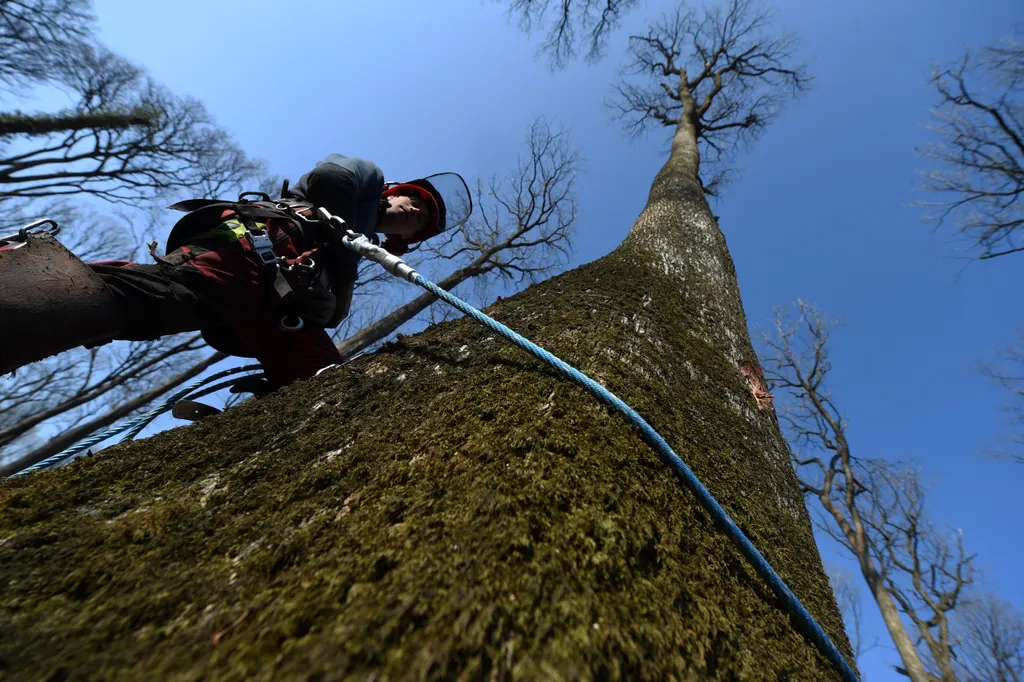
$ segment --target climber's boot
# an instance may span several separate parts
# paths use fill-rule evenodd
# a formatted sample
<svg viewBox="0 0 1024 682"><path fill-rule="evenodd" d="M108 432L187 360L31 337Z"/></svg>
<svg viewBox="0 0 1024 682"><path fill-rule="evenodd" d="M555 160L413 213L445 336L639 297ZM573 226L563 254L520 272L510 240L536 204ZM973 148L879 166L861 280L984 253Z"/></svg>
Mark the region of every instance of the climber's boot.
<svg viewBox="0 0 1024 682"><path fill-rule="evenodd" d="M112 340L124 329L124 316L120 306L99 275L49 234L25 234L21 240L0 240L0 376L23 366L78 346L97 346Z"/></svg>

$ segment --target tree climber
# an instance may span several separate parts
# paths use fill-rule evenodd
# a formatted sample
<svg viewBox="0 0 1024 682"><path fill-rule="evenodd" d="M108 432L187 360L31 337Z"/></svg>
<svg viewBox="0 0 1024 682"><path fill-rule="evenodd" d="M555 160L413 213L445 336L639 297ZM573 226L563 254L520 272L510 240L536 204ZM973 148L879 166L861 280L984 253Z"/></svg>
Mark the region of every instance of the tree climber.
<svg viewBox="0 0 1024 682"><path fill-rule="evenodd" d="M360 255L344 247L337 230L317 217L317 206L343 218L347 228L377 241L376 233L385 234L384 249L402 256L411 246L464 222L472 208L468 188L459 174L443 173L404 183L385 183L380 167L368 160L331 154L289 189L287 180L277 201L262 193L244 192L237 202L197 199L177 203L170 207L188 213L173 226L163 257L150 248L157 264L111 261L84 263L49 235L23 231L0 241L0 375L76 346L94 347L115 340L150 340L173 334L199 330L210 346L232 355L257 358L272 388L310 377L320 369L342 360L327 331L348 316Z"/></svg>

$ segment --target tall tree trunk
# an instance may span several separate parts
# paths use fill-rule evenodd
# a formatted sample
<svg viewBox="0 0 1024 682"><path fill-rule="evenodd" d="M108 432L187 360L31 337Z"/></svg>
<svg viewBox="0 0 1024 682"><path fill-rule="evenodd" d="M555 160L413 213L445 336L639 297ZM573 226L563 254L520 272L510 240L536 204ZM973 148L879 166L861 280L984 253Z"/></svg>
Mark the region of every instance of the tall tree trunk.
<svg viewBox="0 0 1024 682"><path fill-rule="evenodd" d="M193 678L303 680L507 679L542 680L839 680L833 668L797 630L770 591L631 427L584 392L467 318L386 345L375 355L189 426L108 450L62 469L0 485L0 662L27 679L45 679L63 665L70 679L102 674L123 679ZM678 136L671 158L655 179L649 201L628 238L611 254L492 306L489 313L602 382L648 419L676 448L848 656L849 648L774 413L752 389L759 383L731 259L696 179L695 146Z"/></svg>
<svg viewBox="0 0 1024 682"><path fill-rule="evenodd" d="M881 578L873 568L868 568L863 570L871 593L878 606L880 613L903 663L906 676L914 682L931 682L934 678L928 674L908 634L895 601L886 589Z"/></svg>

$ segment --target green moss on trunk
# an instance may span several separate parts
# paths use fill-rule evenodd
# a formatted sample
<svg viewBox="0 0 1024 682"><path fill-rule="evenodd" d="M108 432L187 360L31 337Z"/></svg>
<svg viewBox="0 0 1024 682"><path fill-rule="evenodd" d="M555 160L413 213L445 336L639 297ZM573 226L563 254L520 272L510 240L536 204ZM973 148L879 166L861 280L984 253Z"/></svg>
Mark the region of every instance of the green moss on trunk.
<svg viewBox="0 0 1024 682"><path fill-rule="evenodd" d="M795 627L769 590L630 426L591 397L475 322L460 319L390 344L376 355L193 425L105 451L60 470L0 484L0 675L13 680L367 680L529 680L838 680L838 676ZM773 414L759 412L743 378L719 351L689 332L700 312L686 309L674 278L637 267L627 248L493 305L491 314L605 384L650 421L677 450L845 651L848 646L789 463L766 453L784 451Z"/></svg>

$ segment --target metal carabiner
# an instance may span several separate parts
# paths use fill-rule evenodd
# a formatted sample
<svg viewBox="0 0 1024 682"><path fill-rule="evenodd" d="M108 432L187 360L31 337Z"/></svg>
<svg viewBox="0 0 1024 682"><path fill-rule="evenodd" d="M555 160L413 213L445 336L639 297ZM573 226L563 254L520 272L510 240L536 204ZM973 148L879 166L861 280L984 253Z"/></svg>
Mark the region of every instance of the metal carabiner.
<svg viewBox="0 0 1024 682"><path fill-rule="evenodd" d="M262 201L269 202L273 201L270 196L266 193L258 191L246 191L239 194L238 202L244 202L248 201L247 197L252 196L258 197Z"/></svg>
<svg viewBox="0 0 1024 682"><path fill-rule="evenodd" d="M19 239L26 240L30 231L43 225L49 224L53 227L47 230L42 230L46 233L53 236L59 233L61 229L59 225L54 219L44 218L28 224L20 229L18 235Z"/></svg>
<svg viewBox="0 0 1024 682"><path fill-rule="evenodd" d="M41 231L48 235L53 236L59 233L61 228L54 219L44 218L28 224L23 227L15 234L9 235L5 237L0 237L0 245L7 244L13 242L19 242L23 245L27 243L29 234L35 231L40 227L48 224L53 227Z"/></svg>
<svg viewBox="0 0 1024 682"><path fill-rule="evenodd" d="M305 289L310 289L318 274L315 261L309 257L306 260L292 263L288 265L282 266L282 270L292 275L294 279L294 283L298 288Z"/></svg>

